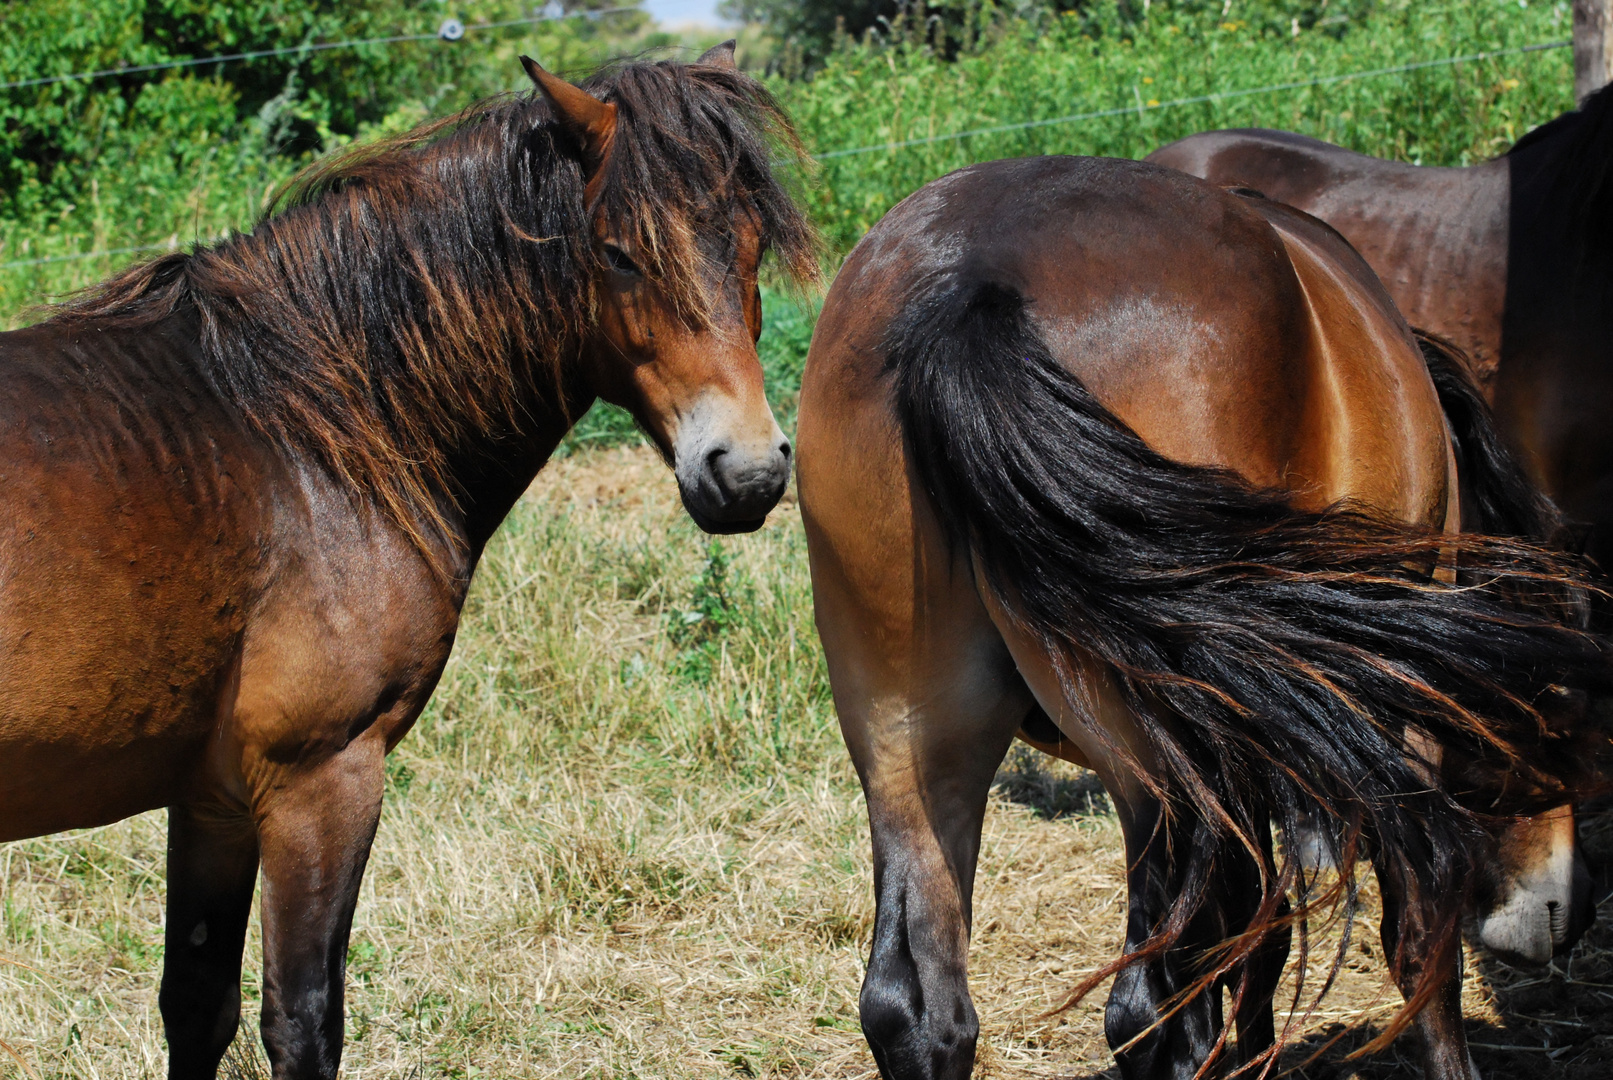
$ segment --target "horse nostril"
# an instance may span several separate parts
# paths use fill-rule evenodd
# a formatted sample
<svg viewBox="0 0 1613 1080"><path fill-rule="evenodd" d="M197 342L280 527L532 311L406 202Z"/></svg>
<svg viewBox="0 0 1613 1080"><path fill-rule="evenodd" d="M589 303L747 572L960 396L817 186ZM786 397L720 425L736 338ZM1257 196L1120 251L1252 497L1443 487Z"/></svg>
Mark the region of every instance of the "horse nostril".
<svg viewBox="0 0 1613 1080"><path fill-rule="evenodd" d="M777 448L778 451L787 462L792 454L792 448L790 443L787 439L782 441Z"/></svg>
<svg viewBox="0 0 1613 1080"><path fill-rule="evenodd" d="M706 471L712 482L720 488L724 488L724 477L723 460L728 454L727 448L719 446L708 451L704 459Z"/></svg>
<svg viewBox="0 0 1613 1080"><path fill-rule="evenodd" d="M1554 944L1560 944L1566 939L1568 931L1568 913L1564 906L1555 900L1546 902L1548 918L1549 931Z"/></svg>

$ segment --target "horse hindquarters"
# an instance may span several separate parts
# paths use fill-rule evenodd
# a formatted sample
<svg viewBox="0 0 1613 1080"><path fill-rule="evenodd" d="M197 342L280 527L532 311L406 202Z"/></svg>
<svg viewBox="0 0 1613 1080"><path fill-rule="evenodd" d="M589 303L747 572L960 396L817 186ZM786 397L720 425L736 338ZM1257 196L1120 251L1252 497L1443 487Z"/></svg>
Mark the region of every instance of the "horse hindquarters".
<svg viewBox="0 0 1613 1080"><path fill-rule="evenodd" d="M822 358L806 379L799 434L801 502L811 558L816 620L826 655L842 732L860 776L869 812L875 860L876 924L860 1002L862 1025L884 1077L895 1080L965 1077L971 1070L979 1028L966 985L971 893L987 793L997 768L1034 699L1022 675L1047 668L1025 654L1013 654L981 598L972 569L948 542L919 490L910 486L908 463L886 415L821 376ZM1199 969L1197 952L1249 924L1248 880L1226 905L1209 904L1190 936L1169 953L1124 970L1112 995L1105 1028L1128 1078L1192 1078L1222 1035L1219 994L1206 994L1133 1045L1133 1039L1156 1025L1173 993L1190 983ZM1169 863L1170 832L1154 830L1159 807L1122 769L1104 773L1125 827L1132 888L1128 914L1128 948L1151 938L1182 879ZM1250 1058L1272 1044L1269 999L1282 965L1284 943L1261 953L1239 1007L1240 1050ZM1068 714L1062 694L1037 687L1053 716ZM1092 758L1102 759L1099 745L1088 743Z"/></svg>

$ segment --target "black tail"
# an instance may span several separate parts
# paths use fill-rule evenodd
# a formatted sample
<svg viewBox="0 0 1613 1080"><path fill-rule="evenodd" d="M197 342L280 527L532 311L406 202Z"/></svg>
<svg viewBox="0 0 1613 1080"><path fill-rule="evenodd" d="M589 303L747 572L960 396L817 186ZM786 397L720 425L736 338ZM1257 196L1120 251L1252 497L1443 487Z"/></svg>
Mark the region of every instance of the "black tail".
<svg viewBox="0 0 1613 1080"><path fill-rule="evenodd" d="M1571 593L1583 585L1572 562L1523 540L1435 535L1406 528L1342 506L1319 514L1293 510L1282 493L1256 490L1231 473L1172 462L1149 448L1057 363L1035 330L1019 293L999 284L952 278L911 303L886 340L896 405L911 457L944 522L977 554L989 585L1069 675L1084 658L1097 658L1114 670L1159 764L1144 777L1197 830L1189 860L1198 863L1238 833L1253 837L1268 810L1290 827L1301 813L1336 823L1339 836L1362 836L1375 859L1436 908L1451 942L1481 835L1478 819L1407 757L1407 734L1414 731L1517 774L1501 812L1567 800L1581 781L1572 754L1558 752L1557 721L1537 707L1549 685L1589 685L1607 670L1599 643L1573 626ZM1430 576L1454 547L1464 567L1486 574L1482 585L1457 589ZM1203 897L1183 894L1159 936L1180 932ZM1350 840L1339 853L1348 877L1358 845Z"/></svg>
<svg viewBox="0 0 1613 1080"><path fill-rule="evenodd" d="M1461 484L1462 516L1466 531L1498 536L1522 537L1559 546L1566 540L1564 522L1558 509L1530 480L1518 458L1504 442L1494 424L1489 408L1468 373L1459 348L1442 337L1420 330L1415 333L1450 428Z"/></svg>

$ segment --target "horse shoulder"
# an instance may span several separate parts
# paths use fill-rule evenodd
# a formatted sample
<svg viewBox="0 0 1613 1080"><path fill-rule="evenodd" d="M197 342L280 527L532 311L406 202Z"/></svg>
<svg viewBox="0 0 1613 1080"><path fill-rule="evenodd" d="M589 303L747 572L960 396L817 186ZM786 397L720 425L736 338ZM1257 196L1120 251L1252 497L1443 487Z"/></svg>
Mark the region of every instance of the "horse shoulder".
<svg viewBox="0 0 1613 1080"><path fill-rule="evenodd" d="M394 524L346 492L324 471L305 464L275 510L273 565L241 638L239 686L223 723L239 756L229 764L251 788L269 784L262 771L329 757L378 724L388 746L395 745L419 715L436 684L453 644L468 574L446 578L435 573L414 544Z"/></svg>

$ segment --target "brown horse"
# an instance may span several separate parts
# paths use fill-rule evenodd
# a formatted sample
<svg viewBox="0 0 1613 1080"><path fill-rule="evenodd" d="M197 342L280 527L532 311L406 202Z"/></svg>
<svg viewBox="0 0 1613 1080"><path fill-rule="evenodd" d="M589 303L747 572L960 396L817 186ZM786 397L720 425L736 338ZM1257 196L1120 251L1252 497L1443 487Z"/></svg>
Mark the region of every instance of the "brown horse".
<svg viewBox="0 0 1613 1080"><path fill-rule="evenodd" d="M1502 437L1520 454L1531 477L1586 533L1579 542L1604 569L1613 567L1613 179L1613 90L1603 90L1572 111L1528 134L1503 157L1468 168L1421 167L1376 159L1305 137L1276 131L1238 130L1199 134L1159 149L1148 159L1222 183L1247 186L1314 214L1338 229L1372 266L1412 325L1445 337L1472 358L1471 376L1492 405ZM1564 806L1543 817L1516 823L1500 836L1498 866L1504 870L1480 898L1479 938L1508 959L1542 962L1570 948L1595 918L1590 875L1577 846L1572 811ZM1480 522L1485 531L1499 531L1499 522Z"/></svg>
<svg viewBox="0 0 1613 1080"><path fill-rule="evenodd" d="M1126 954L1079 989L1117 972L1104 1026L1126 1077L1188 1080L1230 1055L1219 987L1233 990L1238 1062L1275 1064L1271 1000L1288 948L1285 892L1304 893L1294 861L1271 854L1270 820L1324 819L1347 879L1358 856L1371 856L1385 890L1384 944L1409 1004L1373 1045L1382 1045L1417 1015L1430 1078L1470 1080L1457 981L1460 905L1483 840L1474 812L1538 806L1565 793L1574 698L1541 690L1600 679L1605 661L1560 589L1581 581L1565 559L1525 542L1460 535L1458 453L1420 348L1370 270L1330 229L1298 212L1143 163L1058 157L979 164L932 183L894 208L845 261L818 320L800 400L798 481L810 551L817 616L842 727L866 792L875 856L876 924L861 1000L862 1023L883 1075L901 1080L968 1076L978 1029L966 982L972 886L987 789L1016 733L1096 768L1120 813L1130 867ZM1494 773L1517 770L1513 805L1470 808L1446 791L1419 746L1458 746Z"/></svg>
<svg viewBox="0 0 1613 1080"><path fill-rule="evenodd" d="M246 236L130 269L36 325L0 338L0 761L0 840L96 825L158 807L170 807L165 951L160 1003L173 1077L211 1077L238 1027L242 946L259 868L264 949L262 1036L275 1077L335 1077L342 1049L344 964L355 899L381 807L384 756L418 717L447 660L470 577L486 541L577 416L598 396L629 408L672 466L689 513L708 531L754 529L784 491L791 452L766 404L758 355L758 262L770 246L793 274L816 272L812 233L769 163L800 147L766 91L734 68L730 42L693 63L632 63L573 86L526 62L540 93L501 99L314 170L285 207Z"/></svg>

